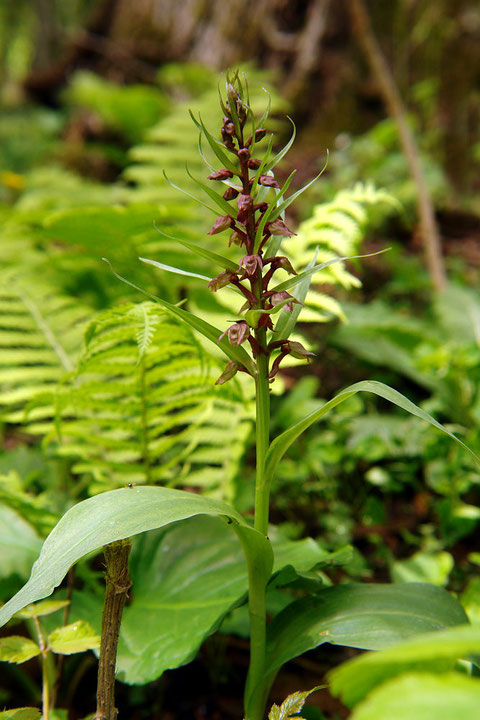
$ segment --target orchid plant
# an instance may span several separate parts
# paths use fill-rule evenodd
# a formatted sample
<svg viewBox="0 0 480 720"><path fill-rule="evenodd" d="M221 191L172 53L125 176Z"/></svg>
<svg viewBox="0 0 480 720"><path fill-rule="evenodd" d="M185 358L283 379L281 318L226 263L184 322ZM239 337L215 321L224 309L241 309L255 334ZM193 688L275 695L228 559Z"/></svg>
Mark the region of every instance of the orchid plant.
<svg viewBox="0 0 480 720"><path fill-rule="evenodd" d="M250 663L245 690L245 720L262 720L273 680L285 662L326 642L368 649L379 649L411 635L468 622L461 605L444 590L427 584L397 585L349 584L325 587L320 575L304 577L301 573L329 563L328 552L309 562L299 560L300 552L282 554L269 539L270 490L277 466L290 445L308 428L336 406L361 391L372 392L424 420L461 443L436 420L392 388L376 381L360 382L341 391L335 397L272 440L270 436L270 386L288 355L308 362L313 354L291 337L313 276L327 264L347 259L341 257L320 265L314 256L306 268L296 270L281 252L282 238L294 235L285 222L285 211L305 188L286 196L296 172L292 172L281 186L273 172L293 143L295 132L281 152L273 153L274 136L265 129L269 106L258 121L250 107L247 83L238 73L227 75L226 94L219 97L223 118L218 139L210 133L200 118L192 117L200 132L200 153L204 141L221 166L219 170L209 164L208 182L196 181L210 201L199 200L217 216L208 235L225 237L225 243L240 249L237 261L180 238L174 238L192 252L220 268L216 277L206 278L213 293L228 287L241 296L236 320L221 330L180 306L155 298L168 312L198 332L221 350L228 361L216 384L223 385L240 372L250 375L256 386L256 479L253 523L225 503L182 490L157 487L129 487L92 497L69 510L46 540L27 584L0 611L0 626L23 607L50 594L74 562L88 553L106 546L107 572L114 573L108 563L113 556L123 588L128 588L124 567L128 560L125 542L133 535L199 515L224 517L240 542L246 560L250 625ZM282 569L291 568L283 577L284 586L293 581L305 594L295 598L267 624L267 588ZM115 626L117 637L123 603L114 611L110 601L105 604L100 662L104 676L106 666L114 673L116 640L110 631ZM100 684L97 716L110 720L115 717L112 692L113 674ZM227 607L205 627L204 638L218 625L231 607ZM145 258L141 259L160 268L187 275L192 274ZM236 604L246 601L244 591L240 588Z"/></svg>

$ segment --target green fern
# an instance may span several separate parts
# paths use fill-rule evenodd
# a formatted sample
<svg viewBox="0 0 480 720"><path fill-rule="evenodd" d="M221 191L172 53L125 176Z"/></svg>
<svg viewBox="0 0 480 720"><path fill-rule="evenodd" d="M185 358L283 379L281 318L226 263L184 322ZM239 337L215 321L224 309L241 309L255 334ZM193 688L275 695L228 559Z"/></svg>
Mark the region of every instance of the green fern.
<svg viewBox="0 0 480 720"><path fill-rule="evenodd" d="M287 255L293 259L293 265L299 271L303 270L311 260L314 253L318 249L317 263L325 263L339 257L358 255L369 221L369 207L384 205L386 214L400 210L397 201L385 191L377 189L371 184L358 184L351 190L342 190L329 202L316 205L313 210L312 216L299 226L297 235L284 240L283 245ZM334 316L344 317L339 303L331 296L312 289L309 293L307 301L300 314L300 320L318 322L330 319ZM344 264L339 262L328 266L312 276L312 286L324 284L339 285L347 289L360 286L360 281L347 270Z"/></svg>
<svg viewBox="0 0 480 720"><path fill-rule="evenodd" d="M153 303L127 305L100 313L86 331L86 348L74 377L57 395L60 435L56 452L63 457L74 458L73 472L90 478L89 491L93 493L130 483L161 483L171 487L186 485L201 488L212 494L230 497L233 491L232 485L250 430L251 404L245 400L239 384L216 388L214 382L221 370L204 353L190 330L179 324Z"/></svg>
<svg viewBox="0 0 480 720"><path fill-rule="evenodd" d="M62 294L53 286L42 280L34 270L12 266L3 269L0 296L0 417L4 422L23 423L27 431L33 434L42 434L50 428L54 412L50 394L63 376L73 370L82 346L82 335L92 312L73 299Z"/></svg>

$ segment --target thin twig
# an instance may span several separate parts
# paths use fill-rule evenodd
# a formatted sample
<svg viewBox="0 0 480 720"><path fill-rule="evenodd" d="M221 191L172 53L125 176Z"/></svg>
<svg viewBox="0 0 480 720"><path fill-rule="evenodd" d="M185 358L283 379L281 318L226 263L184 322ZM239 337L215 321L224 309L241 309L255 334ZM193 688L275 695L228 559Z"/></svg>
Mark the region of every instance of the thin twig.
<svg viewBox="0 0 480 720"><path fill-rule="evenodd" d="M55 679L52 690L50 701L50 708L53 710L55 706L62 678L65 655L59 655L56 668ZM73 590L75 575L75 565L69 569L67 580L67 590L66 599L69 604L65 605L62 623L62 627L65 627L68 623L70 610L70 606Z"/></svg>
<svg viewBox="0 0 480 720"><path fill-rule="evenodd" d="M353 29L364 52L369 65L377 81L385 103L389 112L397 124L400 140L411 174L416 186L418 198L418 210L422 240L424 247L426 262L435 290L442 290L446 284L446 274L441 249L441 244L432 201L426 182L416 141L406 119L406 110L392 74L374 35L366 8L362 0L348 0Z"/></svg>

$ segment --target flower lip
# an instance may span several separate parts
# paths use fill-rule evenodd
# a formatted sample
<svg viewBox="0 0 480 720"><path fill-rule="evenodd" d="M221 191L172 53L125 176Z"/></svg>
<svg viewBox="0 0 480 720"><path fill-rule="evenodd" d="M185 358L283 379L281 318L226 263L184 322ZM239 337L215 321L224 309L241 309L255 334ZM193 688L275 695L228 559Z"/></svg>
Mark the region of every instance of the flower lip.
<svg viewBox="0 0 480 720"><path fill-rule="evenodd" d="M242 257L239 264L239 272L243 266L246 273L249 277L255 276L257 269L261 271L263 268L262 260L260 255L247 255Z"/></svg>
<svg viewBox="0 0 480 720"><path fill-rule="evenodd" d="M211 229L208 234L210 235L214 235L223 231L233 226L234 222L232 217L228 215L224 216L217 217L217 218Z"/></svg>
<svg viewBox="0 0 480 720"><path fill-rule="evenodd" d="M280 187L279 183L271 176L269 175L260 175L258 179L258 184L263 186L272 188L279 189Z"/></svg>
<svg viewBox="0 0 480 720"><path fill-rule="evenodd" d="M250 333L250 329L246 321L239 321L230 326L228 329L221 334L217 342L217 345L223 337L227 335L228 340L231 345L241 345L249 337Z"/></svg>
<svg viewBox="0 0 480 720"><path fill-rule="evenodd" d="M207 179L212 180L224 180L229 179L233 177L233 173L229 170L225 168L224 168L214 172L207 176Z"/></svg>

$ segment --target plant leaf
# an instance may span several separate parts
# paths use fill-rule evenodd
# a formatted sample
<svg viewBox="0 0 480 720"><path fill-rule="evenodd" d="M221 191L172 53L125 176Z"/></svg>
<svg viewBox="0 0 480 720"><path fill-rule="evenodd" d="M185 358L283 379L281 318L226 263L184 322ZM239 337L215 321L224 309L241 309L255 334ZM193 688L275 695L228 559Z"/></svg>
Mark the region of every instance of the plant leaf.
<svg viewBox="0 0 480 720"><path fill-rule="evenodd" d="M7 710L0 712L0 720L41 720L43 714L36 708L25 707L21 708L18 708Z"/></svg>
<svg viewBox="0 0 480 720"><path fill-rule="evenodd" d="M151 294L143 290L118 274L113 269L110 262L105 258L103 258L110 266L113 273L117 278L141 292L152 298L162 306L178 317L185 323L199 332L223 351L226 356L247 368L248 371L254 376L256 372L255 364L249 355L242 347L231 345L225 337L219 341L221 331L195 315L181 308Z"/></svg>
<svg viewBox="0 0 480 720"><path fill-rule="evenodd" d="M272 202L263 215L255 234L255 248L258 249L262 238L264 228L271 218L276 212L279 206L277 206ZM281 188L276 193L277 198L281 198L288 189L297 170L293 170L290 174ZM277 213L277 215L281 213Z"/></svg>
<svg viewBox="0 0 480 720"><path fill-rule="evenodd" d="M287 119L288 119L292 125L292 134L290 139L287 143L274 157L271 161L267 163L264 169L265 173L273 169L283 158L288 152L292 146L294 142L296 135L296 128L295 124L291 118L287 115Z"/></svg>
<svg viewBox="0 0 480 720"><path fill-rule="evenodd" d="M186 170L189 176L218 206L222 212L226 215L231 215L235 212L233 207L223 197L209 186L199 180L191 174L187 165Z"/></svg>
<svg viewBox="0 0 480 720"><path fill-rule="evenodd" d="M328 155L327 160L324 166L320 172L310 181L304 186L290 196L286 199L279 205L275 209L271 216L271 222L277 218L306 190L322 175L326 168L328 163Z"/></svg>
<svg viewBox="0 0 480 720"><path fill-rule="evenodd" d="M212 212L214 215L218 215L218 210L212 207L196 196L177 185L172 181L168 177L164 170L163 174L165 179L169 185L196 202Z"/></svg>
<svg viewBox="0 0 480 720"><path fill-rule="evenodd" d="M272 706L268 716L268 720L292 720L295 718L302 720L299 714L304 706L306 698L322 686L318 686L308 691L298 691L290 695L282 702L281 706L274 704Z"/></svg>
<svg viewBox="0 0 480 720"><path fill-rule="evenodd" d="M50 633L48 637L48 646L53 652L58 654L67 655L85 651L91 649L97 649L100 645L100 637L96 635L89 623L83 620L79 620L75 622L57 629Z"/></svg>
<svg viewBox="0 0 480 720"><path fill-rule="evenodd" d="M200 256L214 263L224 269L230 269L233 271L238 271L238 264L233 262L227 258L208 250L207 249L184 240L170 235L164 232L155 224L154 225L157 231L163 236L178 242L188 249Z"/></svg>
<svg viewBox="0 0 480 720"><path fill-rule="evenodd" d="M191 111L189 111L191 117L196 126L205 136L212 150L224 167L228 169L236 175L239 175L239 170L230 159L227 154L222 148L220 144L209 132L202 121L201 117L199 117L199 122L195 117Z"/></svg>
<svg viewBox="0 0 480 720"><path fill-rule="evenodd" d="M3 661L13 663L22 663L40 654L41 651L37 643L27 637L11 635L0 639L0 661Z"/></svg>
<svg viewBox="0 0 480 720"><path fill-rule="evenodd" d="M378 653L366 653L343 664L328 674L333 695L340 696L345 705L352 706L361 700L377 686L403 672L419 670L428 671L452 669L457 659L466 659L471 655L480 654L480 628L465 625L425 634L408 640Z"/></svg>
<svg viewBox="0 0 480 720"><path fill-rule="evenodd" d="M178 268L161 263L157 261L141 257L138 259L143 262L154 266L166 271L181 275L188 276L208 281L210 281L212 278L200 274L194 273Z"/></svg>
<svg viewBox="0 0 480 720"><path fill-rule="evenodd" d="M26 607L22 610L15 614L15 618L24 619L44 616L55 612L69 605L69 601L65 600L46 600L41 602L35 603Z"/></svg>
<svg viewBox="0 0 480 720"><path fill-rule="evenodd" d="M290 289L298 284L304 279L311 276L316 273L329 266L339 262L374 256L387 251L389 249L384 249L377 252L359 255L340 257L338 257L305 270L297 275L292 277L272 288L272 292L278 292Z"/></svg>
<svg viewBox="0 0 480 720"><path fill-rule="evenodd" d="M141 535L134 540L130 560L130 574L134 588L133 599L124 610L117 663L119 676L122 681L135 684L149 682L159 677L165 670L175 668L192 660L205 638L215 631L229 611L246 602L248 589L247 570L240 545L228 525L219 518L195 517L159 531ZM324 551L310 538L294 541L286 540L274 531L270 537L274 554L274 582L294 567L298 572L307 571L321 563L328 562L329 554ZM77 617L88 618L99 633L101 625L101 600L95 598L97 609L92 608L92 600L82 592L74 593L71 613Z"/></svg>
<svg viewBox="0 0 480 720"><path fill-rule="evenodd" d="M33 567L30 578L20 591L0 609L0 627L4 624L17 612L29 604L49 596L64 578L70 567L82 557L112 542L197 515L223 516L232 519L231 527L238 535L246 554L248 564L256 566L259 573L269 579L273 562L273 556L269 541L247 524L243 517L227 504L185 491L149 486L143 487L124 488L104 493L88 499L72 507L61 519L44 542L40 555Z"/></svg>
<svg viewBox="0 0 480 720"><path fill-rule="evenodd" d="M373 692L350 716L351 720L451 720L455 717L459 720L475 720L478 716L478 710L480 703L480 680L457 673L448 673L436 675L421 672L404 675L386 683Z"/></svg>
<svg viewBox="0 0 480 720"><path fill-rule="evenodd" d="M344 584L320 590L315 596L305 597L294 602L273 619L267 630L267 644L264 685L261 691L270 686L277 672L286 662L324 643L367 649L381 649L416 634L467 623L468 619L460 603L444 590L429 584L411 584L394 585L362 584ZM258 685L247 699L247 709L255 693L260 691Z"/></svg>
<svg viewBox="0 0 480 720"><path fill-rule="evenodd" d="M410 401L403 395L387 385L376 381L362 381L344 389L319 409L297 423L275 438L271 444L266 457L264 478L266 483L271 481L278 463L290 445L309 427L323 417L336 406L359 392L370 392L389 401L410 413L424 420L453 439L463 447L480 463L480 459L461 440L443 426L430 415Z"/></svg>
<svg viewBox="0 0 480 720"><path fill-rule="evenodd" d="M295 304L291 313L282 313L274 328L279 338L283 338L288 339L295 327L300 313L311 284L312 276L307 273L315 265L318 254L318 247L306 268L306 275L300 282L294 297L299 301L300 304Z"/></svg>

